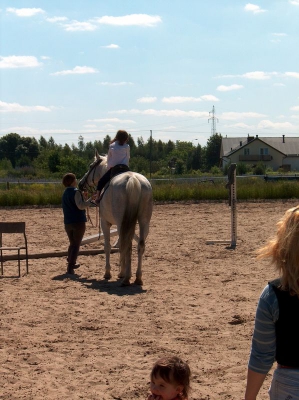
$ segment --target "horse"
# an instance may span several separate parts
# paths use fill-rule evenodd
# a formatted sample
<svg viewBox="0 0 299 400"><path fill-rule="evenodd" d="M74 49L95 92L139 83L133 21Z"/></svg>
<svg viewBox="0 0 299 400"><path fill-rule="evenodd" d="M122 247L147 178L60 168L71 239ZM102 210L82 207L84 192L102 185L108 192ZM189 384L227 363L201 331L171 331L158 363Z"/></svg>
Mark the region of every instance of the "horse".
<svg viewBox="0 0 299 400"><path fill-rule="evenodd" d="M122 286L130 285L131 269L132 243L135 233L136 224L139 223L138 254L138 264L136 274L135 284L142 285L142 259L145 249L145 242L149 232L149 226L152 214L153 204L152 188L150 183L143 175L131 171L127 171L114 176L103 190L99 206L99 216L101 228L104 236L104 249L106 260L104 279L111 279L110 253L111 249L110 240L110 229L111 225L116 225L119 238L120 267L119 278L123 278L122 282ZM94 160L90 165L88 170L78 184L80 190L94 191L99 180L107 170L107 156L100 156L96 149Z"/></svg>

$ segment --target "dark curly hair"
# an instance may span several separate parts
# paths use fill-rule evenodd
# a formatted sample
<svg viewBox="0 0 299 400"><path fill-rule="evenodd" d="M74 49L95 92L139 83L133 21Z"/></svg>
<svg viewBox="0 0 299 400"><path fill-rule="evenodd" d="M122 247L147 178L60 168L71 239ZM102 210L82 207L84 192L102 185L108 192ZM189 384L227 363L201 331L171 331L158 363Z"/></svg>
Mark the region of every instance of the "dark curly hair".
<svg viewBox="0 0 299 400"><path fill-rule="evenodd" d="M129 137L128 133L124 130L118 130L115 137L110 143L114 143L116 140L121 145L123 145L128 141Z"/></svg>
<svg viewBox="0 0 299 400"><path fill-rule="evenodd" d="M63 176L62 182L65 187L68 187L75 181L76 177L73 173L68 173Z"/></svg>
<svg viewBox="0 0 299 400"><path fill-rule="evenodd" d="M178 357L175 356L163 357L156 361L150 374L151 380L154 376L155 378L160 377L165 381L169 383L174 383L183 386L182 395L182 399L187 399L190 388L190 378L191 372L189 367L187 363L183 361Z"/></svg>

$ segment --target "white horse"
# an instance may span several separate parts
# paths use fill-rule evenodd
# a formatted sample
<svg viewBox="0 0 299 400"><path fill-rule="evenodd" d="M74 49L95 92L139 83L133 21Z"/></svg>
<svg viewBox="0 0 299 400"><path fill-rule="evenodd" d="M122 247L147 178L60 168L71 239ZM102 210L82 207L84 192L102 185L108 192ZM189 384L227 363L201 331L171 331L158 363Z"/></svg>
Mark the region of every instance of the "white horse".
<svg viewBox="0 0 299 400"><path fill-rule="evenodd" d="M105 279L111 279L110 254L111 249L110 240L110 229L111 225L116 225L119 238L120 266L119 278L123 278L122 285L129 285L132 274L131 269L132 241L135 233L135 228L138 221L139 227L138 254L138 264L135 283L142 286L142 259L145 249L145 242L149 232L149 225L152 213L153 204L152 189L151 185L147 179L142 175L134 172L128 171L115 176L111 180L107 189L105 190L99 205L99 211L101 227L104 237L104 249L106 257ZM89 169L80 181L78 186L80 190L87 189L94 189L100 179L107 170L107 156L99 156L96 150L94 163L90 164Z"/></svg>

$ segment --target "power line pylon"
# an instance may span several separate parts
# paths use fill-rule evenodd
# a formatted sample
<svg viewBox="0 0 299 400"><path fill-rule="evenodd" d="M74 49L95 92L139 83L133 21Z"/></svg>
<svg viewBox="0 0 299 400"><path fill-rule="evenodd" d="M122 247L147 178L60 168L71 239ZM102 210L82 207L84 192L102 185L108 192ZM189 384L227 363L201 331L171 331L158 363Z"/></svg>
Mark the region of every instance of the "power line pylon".
<svg viewBox="0 0 299 400"><path fill-rule="evenodd" d="M216 118L215 113L215 108L213 104L212 112L211 110L209 113L209 115L213 115L208 119L208 123L211 119L212 122L211 127L211 135L214 135L216 132L216 122L219 122L218 118Z"/></svg>

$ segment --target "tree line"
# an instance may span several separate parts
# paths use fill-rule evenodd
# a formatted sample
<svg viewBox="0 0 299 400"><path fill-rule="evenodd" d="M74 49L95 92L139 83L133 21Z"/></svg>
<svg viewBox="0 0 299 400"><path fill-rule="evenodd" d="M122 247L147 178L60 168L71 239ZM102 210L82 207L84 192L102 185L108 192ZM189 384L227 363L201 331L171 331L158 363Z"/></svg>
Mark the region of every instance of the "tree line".
<svg viewBox="0 0 299 400"><path fill-rule="evenodd" d="M16 133L10 133L0 138L0 177L8 176L36 178L60 178L65 172L73 172L79 177L83 176L94 157L95 149L101 154L107 154L110 142L112 138L107 134L103 140L98 140L85 142L83 136L79 136L77 145L71 144L73 146L57 144L51 136L48 141L41 135L39 141L31 137L23 137ZM151 137L145 142L140 136L136 143L130 134L129 141L131 157L130 162L130 169L137 172L154 177L174 175L182 175L209 172L219 168L221 142L222 138L221 134L215 133L207 140L206 146L195 145L190 141L169 141L165 143L160 140L156 140Z"/></svg>

